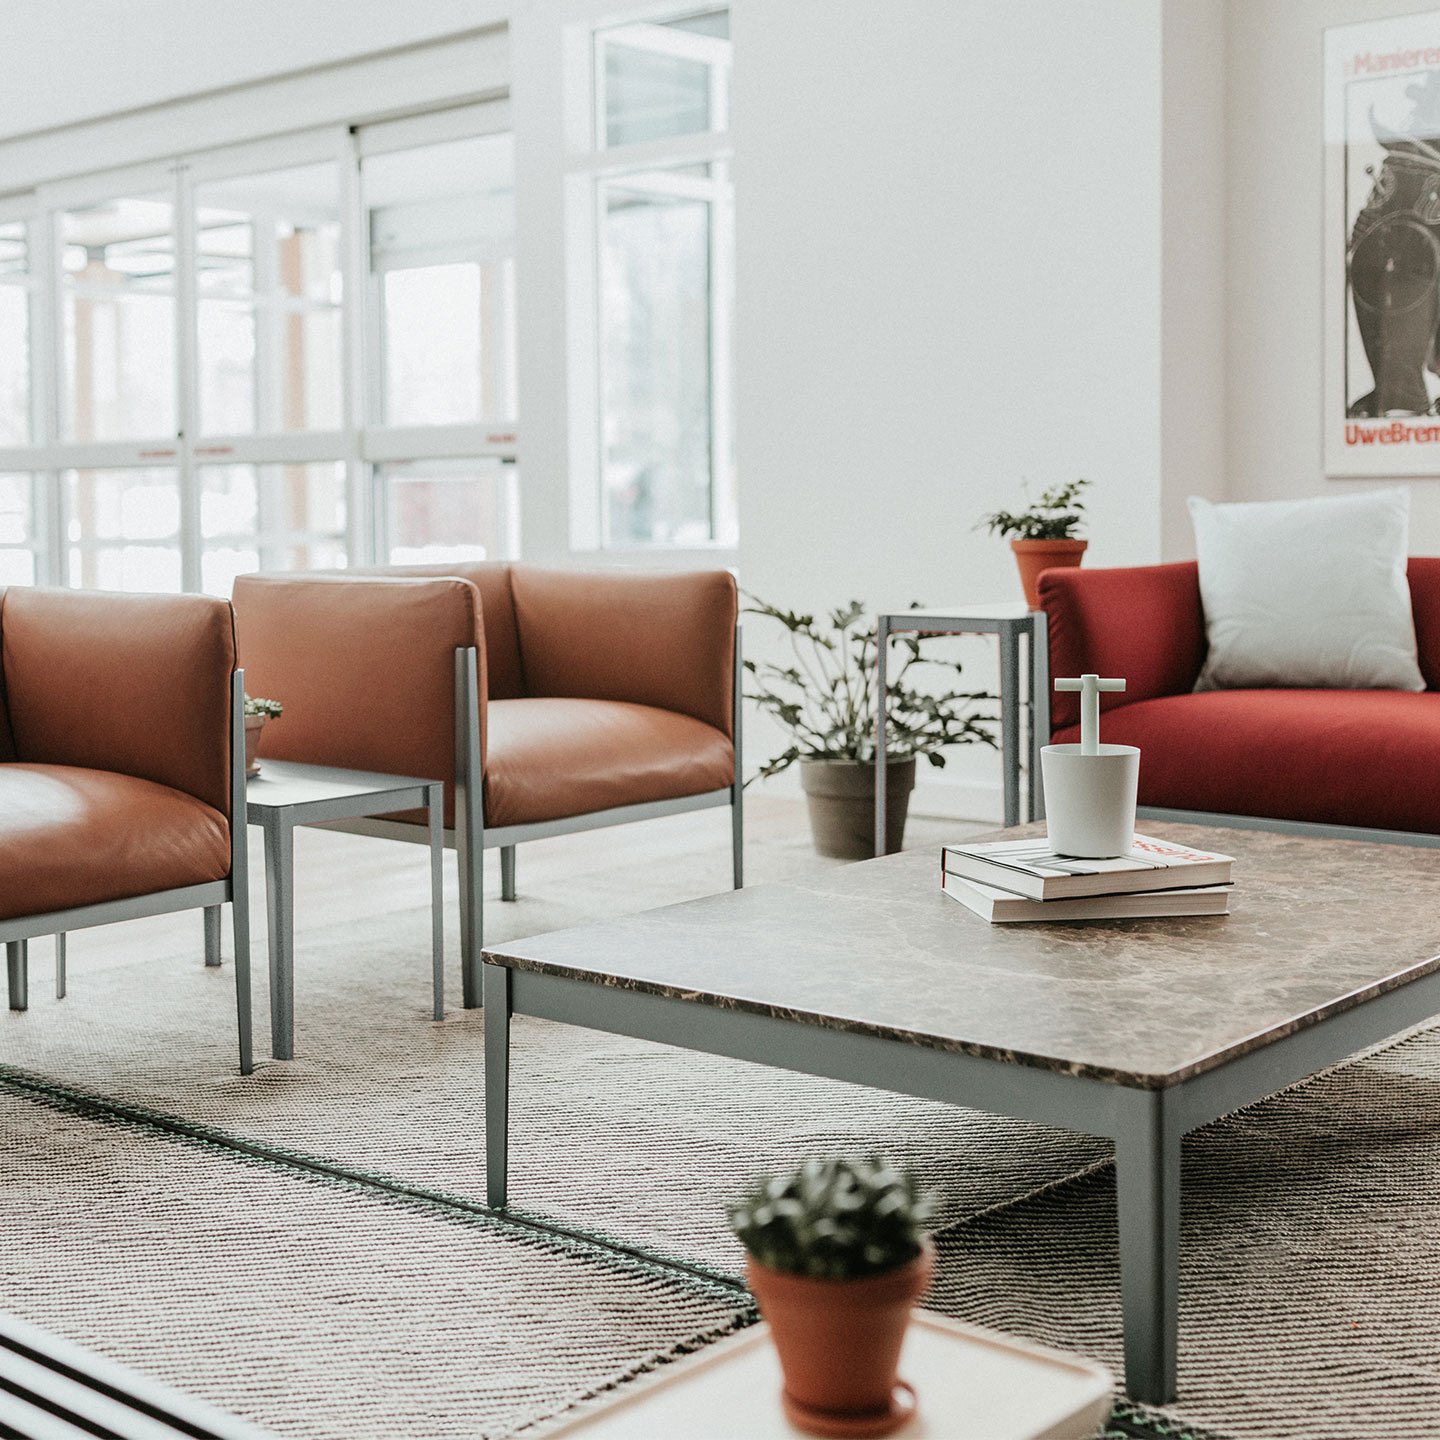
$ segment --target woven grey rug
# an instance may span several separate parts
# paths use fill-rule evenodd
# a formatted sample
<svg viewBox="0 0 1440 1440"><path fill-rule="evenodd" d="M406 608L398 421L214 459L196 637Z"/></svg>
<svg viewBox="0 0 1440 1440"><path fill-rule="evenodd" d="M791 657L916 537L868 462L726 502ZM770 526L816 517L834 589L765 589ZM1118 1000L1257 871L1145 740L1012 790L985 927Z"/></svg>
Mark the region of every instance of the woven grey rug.
<svg viewBox="0 0 1440 1440"><path fill-rule="evenodd" d="M580 1266L564 1245L556 1280L457 1255L453 1238L407 1252L448 1299L456 1343L505 1346L517 1323L533 1326L523 1375L506 1365L470 1367L459 1408L468 1432L414 1423L391 1434L511 1433L618 1377L737 1322L743 1302L695 1273L735 1274L740 1255L723 1228L724 1202L750 1178L805 1154L885 1148L914 1164L942 1194L942 1271L931 1303L942 1310L1102 1359L1119 1369L1119 1328L1109 1156L1098 1142L944 1107L534 1021L515 1024L512 1192L520 1209L692 1267L667 1276L660 1296L622 1284L633 1264L650 1287L658 1272L622 1252ZM1433 1358L1433 1315L1440 1303L1440 1040L1421 1035L1211 1128L1187 1144L1180 1402L1163 1421L1230 1440L1431 1440L1440 1433L1440 1366ZM179 1117L197 1130L473 1205L483 1192L482 1053L479 1012L426 1022L424 911L404 910L302 927L298 956L298 1060L242 1081L233 1074L229 970L205 972L188 926L144 960L76 975L67 1002L38 997L28 1016L0 1016L0 1060L14 1072L145 1112ZM111 1167L148 1177L149 1152L174 1146L174 1183L238 1187L227 1215L259 1216L271 1237L336 1229L330 1260L362 1273L388 1251L388 1227L420 1208L426 1233L462 1226L469 1246L478 1222L436 1219L445 1207L265 1170L222 1158L214 1150L125 1127L109 1130L114 1150L83 1163L97 1189L57 1205L48 1156L66 1156L92 1122L26 1101L46 1117L30 1141L32 1174L6 1224L34 1265L91 1297L54 1316L0 1255L0 1282L26 1300L10 1307L171 1377L286 1434L379 1434L352 1424L324 1430L355 1389L306 1375L316 1408L291 1418L259 1366L233 1361L254 1337L221 1303L210 1317L215 1349L200 1374L187 1327L142 1322L169 1265L206 1271L234 1221L167 1227L164 1203L152 1213L151 1288L112 1326L97 1295L107 1246L128 1246L129 1190L115 1186L113 1232L100 1226ZM337 1324L360 1351L380 1332L375 1310L344 1300L334 1317L305 1299L349 1293L304 1270L267 1315L295 1363ZM557 905L540 899L490 908L491 934L517 936L617 905L616 893L582 878ZM425 1416L427 1375L418 1368L385 1392ZM547 1241L485 1230L484 1246L550 1258ZM618 902L669 898L648 871ZM406 1329L414 1294L401 1287L388 1315ZM614 1330L574 1321L601 1309Z"/></svg>

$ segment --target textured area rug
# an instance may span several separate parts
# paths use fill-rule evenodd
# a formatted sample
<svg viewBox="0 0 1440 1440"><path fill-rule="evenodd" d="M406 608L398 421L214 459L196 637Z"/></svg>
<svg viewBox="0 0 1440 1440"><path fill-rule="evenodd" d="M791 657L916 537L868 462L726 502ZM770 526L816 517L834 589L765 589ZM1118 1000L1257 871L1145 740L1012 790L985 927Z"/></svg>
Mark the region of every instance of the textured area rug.
<svg viewBox="0 0 1440 1440"><path fill-rule="evenodd" d="M432 1252L433 1281L476 1346L496 1335L504 1355L513 1316L532 1329L522 1378L505 1365L471 1368L470 1433L508 1434L602 1386L740 1321L744 1309L729 1285L740 1258L723 1225L724 1204L744 1182L806 1154L883 1148L914 1164L942 1196L941 1275L929 1302L939 1310L1121 1365L1112 1183L1107 1147L1095 1141L945 1107L523 1019L515 1024L512 1193L527 1217L585 1228L620 1248L582 1247L584 1284L569 1245L553 1287L536 1268L512 1285L513 1271ZM1434 1361L1431 1317L1440 1303L1440 1039L1422 1034L1192 1136L1186 1147L1180 1404L1160 1414L1119 1409L1113 1434L1236 1440L1428 1440L1440 1434L1440 1363ZM29 1015L0 1015L0 1058L12 1074L182 1121L199 1135L370 1176L410 1194L338 1185L329 1219L300 1222L302 1235L336 1229L334 1263L366 1267L393 1214L468 1208L462 1228L469 1238L483 1185L482 1049L479 1011L427 1022L424 890L412 905L355 891L355 915L318 905L306 923L303 849L297 965L298 1061L268 1066L247 1082L234 1075L230 973L200 967L197 926L173 926L142 952L75 971L68 1001L36 995ZM517 935L670 898L702 865L682 843L667 865L541 880L518 906L489 905L489 934ZM11 1308L134 1362L178 1380L153 1317L109 1327L94 1296L60 1314L45 1309L36 1269ZM78 1121L51 1109L28 1191L6 1222L33 1264L93 1284L64 1226L44 1223L45 1155ZM373 1432L324 1426L323 1409L280 1425L245 1381L224 1336L236 1339L222 1305L214 1313L213 1387L193 1363L188 1386L294 1435ZM137 1166L155 1145L175 1146L176 1166L231 1165L213 1149L119 1127L115 1164ZM301 1294L349 1294L310 1272L297 1284L295 1309L269 1312L278 1335L308 1325ZM539 1231L485 1231L483 1242L531 1256L552 1244ZM350 837L308 836L310 861L336 865L362 843ZM278 1235L289 1207L252 1194L226 1213L263 1216ZM352 1343L380 1332L372 1310L345 1305ZM202 1267L225 1220L184 1226L206 1242L183 1262ZM563 1317L606 1306L615 1326L567 1330ZM298 1195L336 1182L303 1180L270 1165ZM348 1224L346 1206L363 1203L385 1218ZM687 1266L672 1272L635 1258L634 1249ZM451 1434L417 1421L405 1435ZM93 1165L100 1196L111 1159ZM389 1323L408 1329L409 1298ZM559 1376L574 1359L568 1397Z"/></svg>
<svg viewBox="0 0 1440 1440"><path fill-rule="evenodd" d="M356 1185L288 1174L271 1164L20 1097L0 1087L0 1306L286 1435L321 1440L502 1436L746 1323L750 1307L736 1291L618 1258L597 1247L538 1238L497 1220L396 1200Z"/></svg>

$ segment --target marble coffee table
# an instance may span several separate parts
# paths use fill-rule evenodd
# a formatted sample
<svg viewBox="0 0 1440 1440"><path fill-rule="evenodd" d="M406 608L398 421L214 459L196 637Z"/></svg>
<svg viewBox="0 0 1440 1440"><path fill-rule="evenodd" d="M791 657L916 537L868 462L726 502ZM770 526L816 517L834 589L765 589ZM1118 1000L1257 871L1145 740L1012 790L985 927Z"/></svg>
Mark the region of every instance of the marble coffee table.
<svg viewBox="0 0 1440 1440"><path fill-rule="evenodd" d="M509 1016L525 1014L986 1110L1114 1139L1127 1388L1136 1400L1164 1404L1176 1396L1181 1135L1303 1079L1440 1012L1440 864L1434 850L1155 823L1153 833L1236 856L1237 889L1230 916L992 927L940 893L937 855L913 852L836 869L812 881L766 885L494 947L483 954L488 1199L498 1209L507 1202Z"/></svg>

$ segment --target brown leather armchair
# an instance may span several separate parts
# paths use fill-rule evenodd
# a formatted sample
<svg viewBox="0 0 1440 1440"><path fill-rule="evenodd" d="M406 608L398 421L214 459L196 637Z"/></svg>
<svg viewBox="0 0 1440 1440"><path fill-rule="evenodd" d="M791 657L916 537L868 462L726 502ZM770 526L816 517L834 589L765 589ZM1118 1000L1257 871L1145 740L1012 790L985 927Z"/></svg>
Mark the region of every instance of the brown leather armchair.
<svg viewBox="0 0 1440 1440"><path fill-rule="evenodd" d="M28 1006L28 940L40 935L57 936L57 993L64 994L64 936L67 931L148 915L203 908L207 964L219 965L220 906L232 902L241 1073L252 1068L242 674L236 669L233 615L227 602L199 596L128 595L12 587L0 592L0 940L6 943L9 1008L22 1011Z"/></svg>
<svg viewBox="0 0 1440 1440"><path fill-rule="evenodd" d="M523 841L714 806L731 805L733 882L742 885L743 797L740 772L738 592L730 573L570 572L518 564L411 567L324 575L246 576L235 581L234 601L241 656L255 690L285 703L285 723L266 733L266 753L276 758L444 780L446 845L457 850L460 868L465 1005L479 1005L483 850L501 849L503 899L515 899L515 847ZM335 827L424 843L423 816L347 822Z"/></svg>

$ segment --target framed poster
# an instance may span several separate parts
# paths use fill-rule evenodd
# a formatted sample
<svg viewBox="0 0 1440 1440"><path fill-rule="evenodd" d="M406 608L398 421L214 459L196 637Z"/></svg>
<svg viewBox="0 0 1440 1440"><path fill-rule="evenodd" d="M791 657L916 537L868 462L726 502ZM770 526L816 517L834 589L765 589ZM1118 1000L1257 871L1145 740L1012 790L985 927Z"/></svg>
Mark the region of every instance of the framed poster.
<svg viewBox="0 0 1440 1440"><path fill-rule="evenodd" d="M1415 15L1329 28L1325 33L1324 125L1325 129L1325 389L1323 409L1325 472L1333 476L1440 476L1440 10Z"/></svg>

